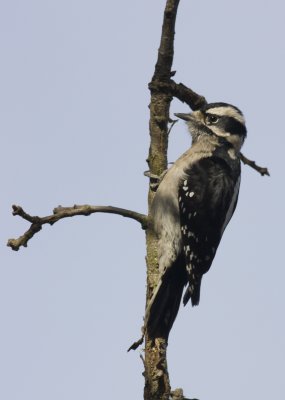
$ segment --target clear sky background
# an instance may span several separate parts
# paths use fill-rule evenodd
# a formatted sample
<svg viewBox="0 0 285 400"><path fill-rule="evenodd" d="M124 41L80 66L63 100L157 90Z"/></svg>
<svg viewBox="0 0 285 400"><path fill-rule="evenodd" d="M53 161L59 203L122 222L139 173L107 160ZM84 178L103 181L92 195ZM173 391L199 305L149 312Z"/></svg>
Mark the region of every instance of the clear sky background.
<svg viewBox="0 0 285 400"><path fill-rule="evenodd" d="M64 220L51 227L46 227L29 243L29 247L15 252L6 246L7 239L21 235L29 225L11 214L11 204L19 204L29 213L42 216L50 214L55 206L81 204L113 205L146 212L148 180L142 174L147 169L149 101L148 83L153 73L160 36L164 1L13 0L0 3L0 41L1 45L0 84L1 173L0 240L0 398L4 400L48 400L141 399L143 389L142 364L139 351L127 353L128 346L139 337L145 302L145 250L144 233L136 222L120 217L103 214ZM284 135L285 8L282 0L199 1L181 0L177 20L174 66L176 82L182 82L205 96L208 101L225 101L239 106L247 118L248 137L243 150L245 155L270 169L271 177L262 177L244 165L239 203L234 217L227 229L211 269L203 280L200 307L181 309L169 340L169 371L173 388L183 387L185 395L203 400L285 399L284 249ZM174 161L191 143L184 122L178 122L170 134L169 161ZM171 112L186 112L188 107L174 100Z"/></svg>

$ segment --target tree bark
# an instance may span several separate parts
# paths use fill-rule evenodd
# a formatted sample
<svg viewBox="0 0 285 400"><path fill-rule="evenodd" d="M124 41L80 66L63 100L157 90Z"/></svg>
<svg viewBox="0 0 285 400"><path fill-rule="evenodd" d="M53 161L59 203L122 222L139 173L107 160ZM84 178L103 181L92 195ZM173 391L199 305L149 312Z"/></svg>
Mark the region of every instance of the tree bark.
<svg viewBox="0 0 285 400"><path fill-rule="evenodd" d="M158 52L158 57L153 77L149 86L151 91L150 114L150 120L149 124L150 134L150 146L148 160L150 173L159 176L167 167L168 131L169 111L172 95L157 88L159 85L170 81L173 58L173 49L177 8L179 4L179 0L167 0L164 16L160 46ZM167 348L167 341L163 338L157 338L150 340L146 330L145 339L145 377L144 400L169 400L171 391L167 366L167 360L166 356ZM158 277L157 240L151 228L146 230L147 262L147 287L146 304L147 304L157 283ZM150 186L148 198L149 210L155 193Z"/></svg>

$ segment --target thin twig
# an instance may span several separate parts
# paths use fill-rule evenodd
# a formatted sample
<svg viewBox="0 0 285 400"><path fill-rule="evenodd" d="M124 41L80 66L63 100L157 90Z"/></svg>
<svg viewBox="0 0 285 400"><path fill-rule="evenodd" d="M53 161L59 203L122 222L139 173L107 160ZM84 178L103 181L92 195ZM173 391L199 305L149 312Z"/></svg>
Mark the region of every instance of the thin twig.
<svg viewBox="0 0 285 400"><path fill-rule="evenodd" d="M131 350L136 350L143 342L145 336L143 332L143 334L142 337L131 345L128 349L127 351L129 352Z"/></svg>
<svg viewBox="0 0 285 400"><path fill-rule="evenodd" d="M172 129L175 124L176 123L179 121L176 119L177 120L173 120L169 119L170 125L167 132L168 137Z"/></svg>
<svg viewBox="0 0 285 400"><path fill-rule="evenodd" d="M142 355L141 353L140 355L140 359L141 359L144 366L145 368L145 360L143 356Z"/></svg>
<svg viewBox="0 0 285 400"><path fill-rule="evenodd" d="M261 167L257 165L255 161L250 160L241 153L240 154L240 158L241 160L244 164L249 166L256 170L258 172L263 176L265 175L270 176L268 169L265 167Z"/></svg>
<svg viewBox="0 0 285 400"><path fill-rule="evenodd" d="M126 209L110 206L75 205L71 207L58 207L53 210L53 214L45 217L32 216L28 214L19 206L13 205L13 216L17 215L31 223L30 227L23 235L16 239L9 239L7 245L17 252L22 246L26 248L28 242L35 234L41 230L43 225L48 224L52 225L62 219L80 215L88 216L97 212L115 214L136 220L140 223L143 229L147 229L148 219L146 215Z"/></svg>

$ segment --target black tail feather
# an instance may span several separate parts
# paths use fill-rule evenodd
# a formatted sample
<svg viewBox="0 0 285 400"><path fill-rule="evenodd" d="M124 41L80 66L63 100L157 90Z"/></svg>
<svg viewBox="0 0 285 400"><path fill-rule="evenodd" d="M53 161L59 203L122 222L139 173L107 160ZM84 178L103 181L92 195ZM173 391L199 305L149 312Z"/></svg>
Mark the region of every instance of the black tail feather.
<svg viewBox="0 0 285 400"><path fill-rule="evenodd" d="M183 297L183 305L185 306L191 297L191 300L192 306L196 306L199 305L200 297L200 293L201 281L202 277L196 277L196 281L192 283L189 283L189 285Z"/></svg>
<svg viewBox="0 0 285 400"><path fill-rule="evenodd" d="M150 338L160 337L168 339L169 334L178 313L184 286L187 281L187 277L180 259L178 258L175 263L165 274L158 292L152 304L147 322L147 331Z"/></svg>

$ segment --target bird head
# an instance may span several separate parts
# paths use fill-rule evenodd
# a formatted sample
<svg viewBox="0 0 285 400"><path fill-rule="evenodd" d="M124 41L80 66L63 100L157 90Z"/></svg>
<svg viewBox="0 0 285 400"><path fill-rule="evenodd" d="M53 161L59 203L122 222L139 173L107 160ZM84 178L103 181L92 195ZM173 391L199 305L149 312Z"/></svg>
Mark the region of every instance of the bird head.
<svg viewBox="0 0 285 400"><path fill-rule="evenodd" d="M246 129L244 116L238 108L229 104L219 102L221 103L210 103L198 110L188 114L177 113L174 115L186 121L187 125L192 137L193 143L197 142L202 137L212 136L213 137L224 143L226 142L233 147L236 152L238 153L246 137Z"/></svg>

